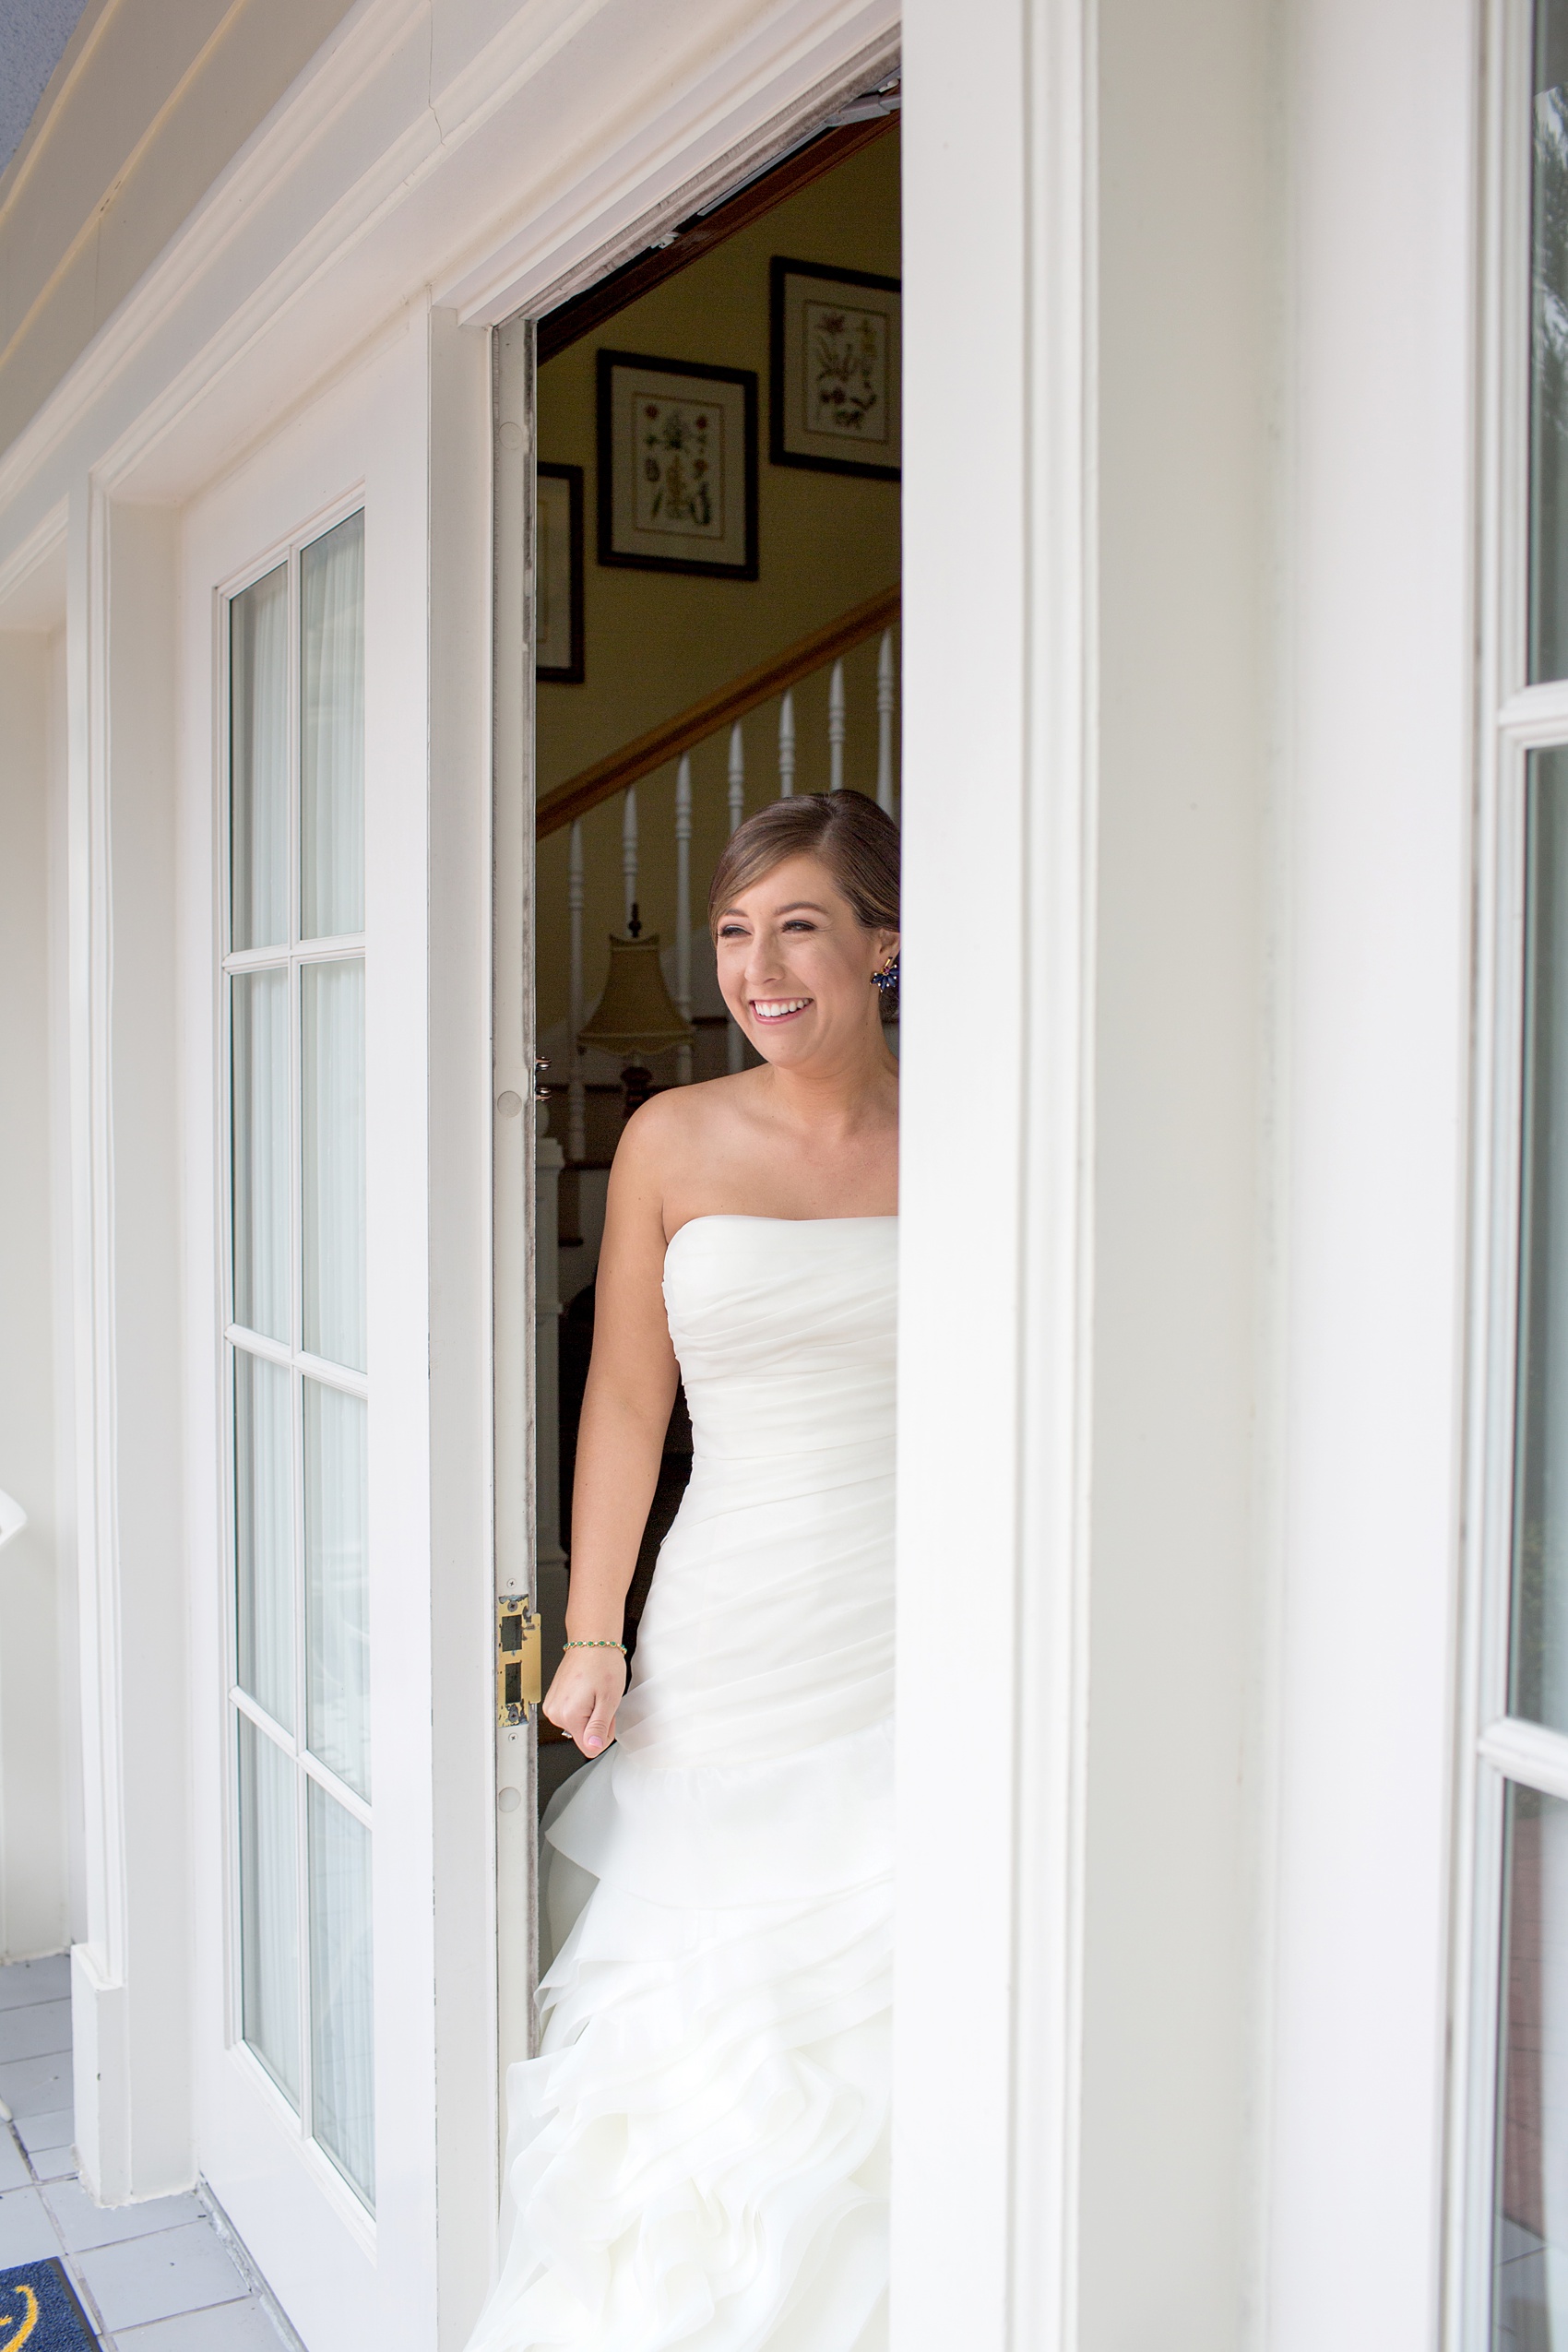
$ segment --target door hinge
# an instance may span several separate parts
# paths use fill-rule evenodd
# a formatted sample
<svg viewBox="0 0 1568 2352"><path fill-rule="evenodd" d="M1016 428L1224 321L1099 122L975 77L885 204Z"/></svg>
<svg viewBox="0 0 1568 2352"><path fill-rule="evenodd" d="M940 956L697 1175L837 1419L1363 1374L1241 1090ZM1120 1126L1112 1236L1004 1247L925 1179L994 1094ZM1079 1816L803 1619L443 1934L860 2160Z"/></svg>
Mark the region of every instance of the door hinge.
<svg viewBox="0 0 1568 2352"><path fill-rule="evenodd" d="M497 1603L496 1669L497 1687L497 1724L516 1727L526 1721L541 1698L541 1627L527 1595L502 1595Z"/></svg>

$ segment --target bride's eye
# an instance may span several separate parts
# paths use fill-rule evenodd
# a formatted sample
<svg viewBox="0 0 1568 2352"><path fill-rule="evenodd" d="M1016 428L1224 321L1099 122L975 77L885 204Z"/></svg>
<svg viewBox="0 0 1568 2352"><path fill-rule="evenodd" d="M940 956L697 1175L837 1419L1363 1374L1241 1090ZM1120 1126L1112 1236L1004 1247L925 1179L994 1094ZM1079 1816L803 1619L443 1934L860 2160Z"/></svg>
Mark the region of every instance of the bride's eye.
<svg viewBox="0 0 1568 2352"><path fill-rule="evenodd" d="M718 935L720 939L731 939L742 938L746 935L743 927L734 924L720 926Z"/></svg>

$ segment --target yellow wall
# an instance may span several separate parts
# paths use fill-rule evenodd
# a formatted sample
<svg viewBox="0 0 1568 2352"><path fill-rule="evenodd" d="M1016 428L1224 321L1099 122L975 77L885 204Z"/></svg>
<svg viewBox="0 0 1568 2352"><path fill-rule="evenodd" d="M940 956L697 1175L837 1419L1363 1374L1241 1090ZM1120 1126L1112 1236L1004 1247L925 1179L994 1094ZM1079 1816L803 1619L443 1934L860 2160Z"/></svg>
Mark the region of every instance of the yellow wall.
<svg viewBox="0 0 1568 2352"><path fill-rule="evenodd" d="M0 449L7 447L346 12L345 0L89 0L25 137L0 182Z"/></svg>
<svg viewBox="0 0 1568 2352"><path fill-rule="evenodd" d="M898 484L773 466L768 463L768 262L773 255L899 275L898 137L893 131L545 364L539 377L540 457L585 469L585 683L540 683L538 697L539 786L541 793L900 576ZM759 390L759 579L747 582L600 566L596 561L596 355L604 348L754 370ZM588 819L587 998L591 1006L602 980L608 930L622 923L619 797ZM565 1014L565 833L542 842L539 857L540 1021L546 1028ZM643 918L670 940L673 909L672 770L639 787ZM725 835L726 742L712 742L695 757L694 900L699 923L707 877ZM845 661L849 719L845 781L875 790L875 642L868 642ZM800 790L826 789L826 680L818 677L796 691ZM764 707L746 724L749 809L776 794L777 707Z"/></svg>

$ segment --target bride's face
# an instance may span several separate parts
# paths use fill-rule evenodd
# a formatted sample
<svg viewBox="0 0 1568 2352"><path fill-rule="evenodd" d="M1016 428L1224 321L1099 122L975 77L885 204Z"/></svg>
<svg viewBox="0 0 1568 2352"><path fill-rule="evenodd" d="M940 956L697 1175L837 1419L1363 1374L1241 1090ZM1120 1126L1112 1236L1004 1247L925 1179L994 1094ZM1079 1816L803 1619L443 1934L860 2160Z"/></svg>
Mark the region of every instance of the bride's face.
<svg viewBox="0 0 1568 2352"><path fill-rule="evenodd" d="M897 947L897 932L864 930L825 864L814 856L798 855L781 862L720 912L716 933L718 977L728 1007L758 1052L778 1067L793 1067L874 1038L879 1034L879 998L872 978Z"/></svg>

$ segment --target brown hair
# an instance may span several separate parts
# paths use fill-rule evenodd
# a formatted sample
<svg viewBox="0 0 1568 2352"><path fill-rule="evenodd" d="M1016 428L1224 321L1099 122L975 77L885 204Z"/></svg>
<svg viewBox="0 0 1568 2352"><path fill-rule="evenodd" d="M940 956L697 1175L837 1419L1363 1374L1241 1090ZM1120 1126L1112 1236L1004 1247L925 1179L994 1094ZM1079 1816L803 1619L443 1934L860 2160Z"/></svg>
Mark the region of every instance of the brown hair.
<svg viewBox="0 0 1568 2352"><path fill-rule="evenodd" d="M800 795L778 800L746 819L731 837L715 868L709 893L708 921L714 931L724 909L790 857L804 854L820 858L864 929L898 931L900 841L897 827L877 803L856 790L843 790L830 793Z"/></svg>

